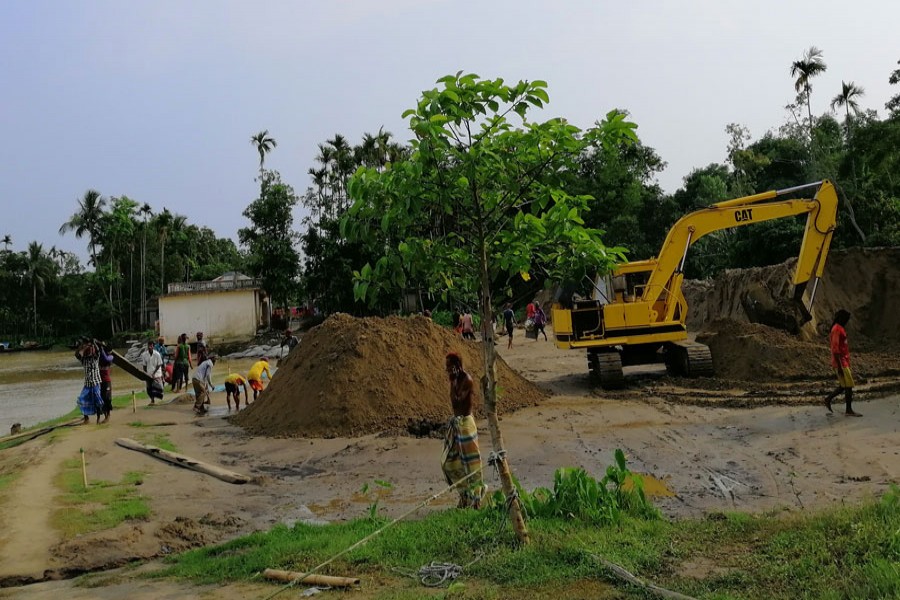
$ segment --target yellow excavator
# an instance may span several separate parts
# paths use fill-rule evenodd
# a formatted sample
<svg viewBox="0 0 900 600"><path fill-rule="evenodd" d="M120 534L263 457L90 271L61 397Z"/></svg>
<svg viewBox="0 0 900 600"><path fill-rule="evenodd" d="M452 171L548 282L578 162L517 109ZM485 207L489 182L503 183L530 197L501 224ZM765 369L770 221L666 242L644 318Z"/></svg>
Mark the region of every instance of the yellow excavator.
<svg viewBox="0 0 900 600"><path fill-rule="evenodd" d="M624 385L623 366L664 362L670 373L689 377L713 375L713 362L709 347L689 340L685 325L688 309L682 290L683 271L689 248L705 235L717 231L775 219L807 214L806 227L793 279L794 293L792 300L798 307L804 322L812 318L803 298L810 278L814 280L809 296L809 308L815 299L816 289L823 272L836 223L837 197L833 184L828 180L767 192L718 203L684 216L671 228L657 257L622 264L610 273L592 280L592 293L586 299L564 288L551 310L557 348L586 350L590 372L604 389L614 389ZM818 188L813 199L778 199L809 188Z"/></svg>

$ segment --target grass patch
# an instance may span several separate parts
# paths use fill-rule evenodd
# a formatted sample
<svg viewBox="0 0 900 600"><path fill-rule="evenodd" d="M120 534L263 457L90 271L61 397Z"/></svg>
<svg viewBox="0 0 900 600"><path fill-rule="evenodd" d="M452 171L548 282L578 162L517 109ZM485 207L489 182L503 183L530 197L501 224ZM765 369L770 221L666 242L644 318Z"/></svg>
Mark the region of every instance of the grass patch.
<svg viewBox="0 0 900 600"><path fill-rule="evenodd" d="M393 568L413 571L433 561L467 565L462 583L434 597L481 599L504 598L645 597L638 591L614 581L591 557L596 553L655 583L700 598L784 598L900 598L900 488L895 487L878 501L816 513L777 515L715 514L703 519L678 521L644 520L626 515L614 525L601 526L572 518L535 517L529 521L532 544L517 549L503 514L495 509L476 511L447 510L416 521L403 521L326 568L328 574L354 574L384 585L384 598L419 598L428 596L424 589L397 575ZM303 571L335 555L384 524L383 520L365 519L323 526L298 525L259 532L216 546L194 550L169 559L171 566L160 575L189 578L199 583L247 580L268 567ZM614 583L608 594L593 585Z"/></svg>
<svg viewBox="0 0 900 600"><path fill-rule="evenodd" d="M52 518L52 524L67 540L80 534L112 528L127 520L144 520L151 514L146 499L137 492L137 487L143 483L143 474L139 472L130 472L125 474L120 482L92 481L85 490L83 483L80 458L64 461L62 470L56 480L56 485L63 492L56 500L63 506L55 512Z"/></svg>
<svg viewBox="0 0 900 600"><path fill-rule="evenodd" d="M179 452L177 447L169 438L168 434L162 433L141 433L136 436L137 440L145 444L148 444L170 452Z"/></svg>

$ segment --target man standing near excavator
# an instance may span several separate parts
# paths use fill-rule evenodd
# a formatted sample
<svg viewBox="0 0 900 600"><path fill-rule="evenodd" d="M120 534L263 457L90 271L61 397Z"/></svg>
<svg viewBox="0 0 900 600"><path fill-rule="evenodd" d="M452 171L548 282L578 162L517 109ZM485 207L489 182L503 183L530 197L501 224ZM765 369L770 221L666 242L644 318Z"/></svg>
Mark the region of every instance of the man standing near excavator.
<svg viewBox="0 0 900 600"><path fill-rule="evenodd" d="M850 356L847 338L846 327L851 315L846 309L840 309L835 314L831 331L829 337L831 353L831 364L838 380L838 387L826 397L824 403L829 412L833 412L831 402L843 392L845 398L846 407L845 416L859 417L863 415L852 410L852 401L854 382L850 366Z"/></svg>

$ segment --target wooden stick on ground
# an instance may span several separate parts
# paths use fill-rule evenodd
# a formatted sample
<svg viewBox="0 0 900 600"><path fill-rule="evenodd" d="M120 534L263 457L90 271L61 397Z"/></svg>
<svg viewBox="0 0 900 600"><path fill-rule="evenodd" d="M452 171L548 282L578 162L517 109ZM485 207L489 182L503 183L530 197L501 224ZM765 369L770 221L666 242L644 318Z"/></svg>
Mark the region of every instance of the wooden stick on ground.
<svg viewBox="0 0 900 600"><path fill-rule="evenodd" d="M4 444L13 441L18 441L21 443L31 440L59 428L75 426L81 424L83 421L82 417L74 420L51 426L45 427L40 429L27 431L17 434L0 438L0 444Z"/></svg>
<svg viewBox="0 0 900 600"><path fill-rule="evenodd" d="M697 600L696 598L672 591L641 580L624 568L617 564L611 562L599 555L591 554L591 556L619 579L631 584L639 587L646 591L659 597L675 600Z"/></svg>
<svg viewBox="0 0 900 600"><path fill-rule="evenodd" d="M86 471L86 462L84 449L80 447L81 461L83 478L83 482L85 490L87 490L88 486Z"/></svg>
<svg viewBox="0 0 900 600"><path fill-rule="evenodd" d="M342 587L352 587L360 584L360 579L349 577L341 577L313 574L302 578L301 583L319 586ZM285 582L292 582L302 577L303 573L298 572L270 569L266 569L263 573L264 578Z"/></svg>
<svg viewBox="0 0 900 600"><path fill-rule="evenodd" d="M169 463L206 474L232 484L244 484L251 481L250 477L226 470L218 466L203 462L181 454L167 451L157 447L143 444L128 438L118 438L115 443L124 448L142 452Z"/></svg>

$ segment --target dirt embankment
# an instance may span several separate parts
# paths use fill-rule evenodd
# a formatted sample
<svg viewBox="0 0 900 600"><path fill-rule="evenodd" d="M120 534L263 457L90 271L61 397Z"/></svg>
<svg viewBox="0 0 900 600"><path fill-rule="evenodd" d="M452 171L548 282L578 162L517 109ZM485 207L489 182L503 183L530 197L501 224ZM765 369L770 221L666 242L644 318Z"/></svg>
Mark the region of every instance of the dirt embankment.
<svg viewBox="0 0 900 600"><path fill-rule="evenodd" d="M463 340L451 331L421 317L356 318L338 313L308 332L288 358L282 361L270 384L257 401L234 418L235 422L255 434L313 437L355 436L386 431L407 431L424 434L445 422L450 415L449 386L444 366L446 352L455 351L462 356L465 368L477 382L483 374L479 344ZM498 356L497 375L502 397L497 407L501 413L536 404L545 398L546 394L512 370ZM483 417L483 407L479 404L475 415Z"/></svg>
<svg viewBox="0 0 900 600"><path fill-rule="evenodd" d="M841 307L849 310L852 316L848 329L854 371L863 377L897 375L900 371L900 357L895 351L900 345L900 312L896 308L900 303L900 248L854 249L831 253L811 311L813 320L801 327L797 335L791 335L778 328L750 322L759 315L748 315L747 304L754 304L777 308L793 295L792 277L796 259L768 267L728 270L711 280L686 282L684 289L689 306L688 329L699 332L698 340L711 346L717 376L728 379L770 382L828 378L830 370L827 336L834 312ZM803 300L809 302L810 285Z"/></svg>

